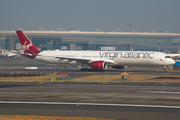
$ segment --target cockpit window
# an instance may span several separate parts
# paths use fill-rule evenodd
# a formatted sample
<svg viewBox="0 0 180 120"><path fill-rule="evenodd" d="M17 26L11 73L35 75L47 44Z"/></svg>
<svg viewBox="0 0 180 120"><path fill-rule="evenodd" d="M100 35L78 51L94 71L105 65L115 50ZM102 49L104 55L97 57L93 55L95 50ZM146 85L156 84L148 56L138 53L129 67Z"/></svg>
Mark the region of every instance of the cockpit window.
<svg viewBox="0 0 180 120"><path fill-rule="evenodd" d="M165 56L165 58L172 58L169 56Z"/></svg>

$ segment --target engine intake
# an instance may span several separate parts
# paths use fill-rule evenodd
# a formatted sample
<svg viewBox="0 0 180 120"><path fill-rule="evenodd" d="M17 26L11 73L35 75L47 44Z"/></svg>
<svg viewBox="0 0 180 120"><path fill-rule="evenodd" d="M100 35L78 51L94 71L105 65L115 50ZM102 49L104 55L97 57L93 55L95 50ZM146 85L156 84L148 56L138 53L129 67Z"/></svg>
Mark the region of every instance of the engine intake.
<svg viewBox="0 0 180 120"><path fill-rule="evenodd" d="M92 61L90 65L92 69L93 70L106 70L107 68L107 63L104 61L93 61L93 63Z"/></svg>

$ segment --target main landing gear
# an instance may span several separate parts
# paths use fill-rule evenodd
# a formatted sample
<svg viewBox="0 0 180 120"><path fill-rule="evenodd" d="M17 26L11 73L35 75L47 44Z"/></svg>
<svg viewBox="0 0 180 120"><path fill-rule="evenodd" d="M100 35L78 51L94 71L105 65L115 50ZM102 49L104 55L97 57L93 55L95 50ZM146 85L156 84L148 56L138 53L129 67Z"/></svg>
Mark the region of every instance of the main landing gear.
<svg viewBox="0 0 180 120"><path fill-rule="evenodd" d="M82 68L81 71L92 71L92 69L88 68Z"/></svg>
<svg viewBox="0 0 180 120"><path fill-rule="evenodd" d="M88 63L84 63L81 69L81 71L92 71L92 69L88 67L90 65Z"/></svg>

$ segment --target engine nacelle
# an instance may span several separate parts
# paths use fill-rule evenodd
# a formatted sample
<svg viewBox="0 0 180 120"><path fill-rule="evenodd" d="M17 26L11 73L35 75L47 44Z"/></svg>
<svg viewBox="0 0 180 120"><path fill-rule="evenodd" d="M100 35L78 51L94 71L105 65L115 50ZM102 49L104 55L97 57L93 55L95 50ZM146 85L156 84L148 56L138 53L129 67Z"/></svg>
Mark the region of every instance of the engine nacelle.
<svg viewBox="0 0 180 120"><path fill-rule="evenodd" d="M112 68L119 69L124 69L128 66L119 65L117 66L112 66Z"/></svg>
<svg viewBox="0 0 180 120"><path fill-rule="evenodd" d="M92 69L93 70L106 70L107 68L107 63L104 61L94 61L92 62L91 62L90 66Z"/></svg>

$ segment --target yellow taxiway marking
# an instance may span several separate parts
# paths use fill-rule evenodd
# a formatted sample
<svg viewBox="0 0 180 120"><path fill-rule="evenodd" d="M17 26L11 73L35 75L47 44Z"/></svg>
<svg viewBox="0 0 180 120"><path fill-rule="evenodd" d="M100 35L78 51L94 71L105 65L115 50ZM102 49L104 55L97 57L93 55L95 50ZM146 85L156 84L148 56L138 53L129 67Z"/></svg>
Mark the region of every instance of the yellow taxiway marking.
<svg viewBox="0 0 180 120"><path fill-rule="evenodd" d="M170 73L162 73L162 75L168 75L172 73Z"/></svg>
<svg viewBox="0 0 180 120"><path fill-rule="evenodd" d="M20 71L18 72L13 72L16 73L25 73L25 71Z"/></svg>
<svg viewBox="0 0 180 120"><path fill-rule="evenodd" d="M169 83L160 83L165 85Z"/></svg>

